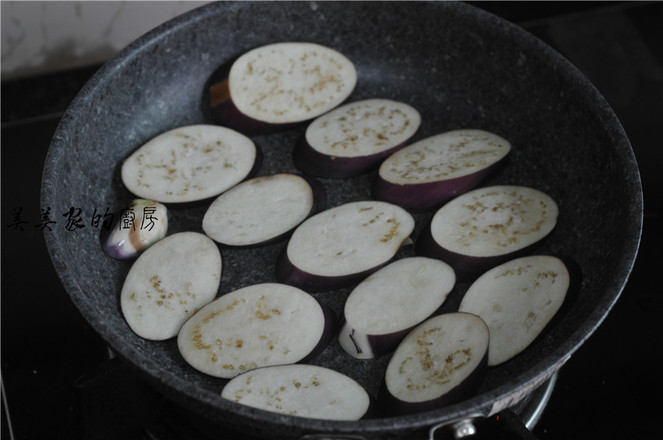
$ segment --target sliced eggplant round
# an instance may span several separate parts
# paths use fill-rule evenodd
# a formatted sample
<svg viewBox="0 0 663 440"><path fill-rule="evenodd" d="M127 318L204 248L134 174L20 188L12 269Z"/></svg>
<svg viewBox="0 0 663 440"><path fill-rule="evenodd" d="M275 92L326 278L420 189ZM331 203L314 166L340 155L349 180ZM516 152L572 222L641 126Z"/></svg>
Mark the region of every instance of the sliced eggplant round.
<svg viewBox="0 0 663 440"><path fill-rule="evenodd" d="M226 294L204 306L183 325L178 336L178 348L185 361L198 370L209 375L222 378L231 378L247 371L260 367L300 362L318 352L327 343L334 324L319 302L307 293L295 287L276 283L263 283L242 288Z"/></svg>
<svg viewBox="0 0 663 440"><path fill-rule="evenodd" d="M135 258L152 245L166 236L168 228L168 211L165 205L155 201L135 199L130 206L120 212L117 219L108 231L104 230L101 237L102 249L111 257L123 260Z"/></svg>
<svg viewBox="0 0 663 440"><path fill-rule="evenodd" d="M130 327L137 335L150 340L164 340L176 336L181 326L196 310L212 300L216 296L220 283L222 267L222 258L217 246L214 242L203 234L195 232L181 232L168 236L156 243L139 256L128 272L121 291L120 300L122 313Z"/></svg>
<svg viewBox="0 0 663 440"><path fill-rule="evenodd" d="M340 345L349 354L358 359L369 359L393 351L409 331L433 314L442 305L453 288L456 280L454 271L450 266L440 260L422 257L411 257L398 260L387 265L362 281L349 295L344 306L344 323L338 338Z"/></svg>
<svg viewBox="0 0 663 440"><path fill-rule="evenodd" d="M435 409L458 401L474 393L480 384L485 370L490 336L488 328L482 319L473 314L457 312L438 315L425 321L409 333L397 348L388 364L379 398L385 411L389 414L404 414Z"/></svg>
<svg viewBox="0 0 663 440"><path fill-rule="evenodd" d="M451 198L467 191L479 184L489 171L510 153L511 145L508 141L497 135L486 131L475 129L459 129L435 135L419 141L395 152L382 163L374 182L373 193L376 199L394 203L409 209L427 209L438 205Z"/></svg>
<svg viewBox="0 0 663 440"><path fill-rule="evenodd" d="M360 281L367 275L387 263L395 254L414 229L414 219L411 214L396 205L377 201L360 201L347 203L324 211L309 218L295 229L284 252L277 262L276 275L279 282L293 285L310 292L329 290L347 286Z"/></svg>
<svg viewBox="0 0 663 440"><path fill-rule="evenodd" d="M180 203L197 201L216 196L242 181L252 170L256 160L257 152L255 145L248 137L228 128L202 124L180 127L160 134L143 145L124 161L122 166L121 175L123 183L134 194L142 198L154 200L164 203Z"/></svg>
<svg viewBox="0 0 663 440"><path fill-rule="evenodd" d="M242 374L232 379L224 386L221 396L238 403L272 412L294 416L330 420L360 420L366 413L370 404L370 397L363 387L352 378L328 368L304 364L294 364L260 368Z"/></svg>
<svg viewBox="0 0 663 440"><path fill-rule="evenodd" d="M490 270L475 280L465 294L459 307L459 311L476 314L484 320L489 328L491 336L489 350L488 365L492 366L500 364L512 358L523 351L540 333L561 307L570 284L570 275L564 263L554 256L535 255L512 260Z"/></svg>
<svg viewBox="0 0 663 440"><path fill-rule="evenodd" d="M210 205L203 218L202 227L205 233L214 240L222 244L232 246L247 246L263 244L277 239L293 229L309 216L315 205L315 197L313 189L306 179L293 174L277 174L269 176L254 178L243 182L222 194Z"/></svg>
<svg viewBox="0 0 663 440"><path fill-rule="evenodd" d="M235 129L248 135L264 133L312 119L340 105L353 91L357 82L357 73L353 62L334 49L314 43L302 42L282 42L259 47L244 54L232 63L227 80L211 85L211 117L218 124Z"/></svg>
<svg viewBox="0 0 663 440"><path fill-rule="evenodd" d="M558 206L550 196L536 189L520 186L503 185L480 188L464 194L450 201L437 211L428 225L417 240L417 252L422 255L441 259L451 265L460 279L467 280L473 278L491 268L518 256L548 235L555 227L558 216Z"/></svg>
<svg viewBox="0 0 663 440"><path fill-rule="evenodd" d="M420 113L411 106L401 102L385 99L368 99L343 105L319 117L308 126L303 141L299 143L294 152L294 163L301 171L318 177L341 178L356 176L369 170L382 159L400 148L414 135L421 123Z"/></svg>

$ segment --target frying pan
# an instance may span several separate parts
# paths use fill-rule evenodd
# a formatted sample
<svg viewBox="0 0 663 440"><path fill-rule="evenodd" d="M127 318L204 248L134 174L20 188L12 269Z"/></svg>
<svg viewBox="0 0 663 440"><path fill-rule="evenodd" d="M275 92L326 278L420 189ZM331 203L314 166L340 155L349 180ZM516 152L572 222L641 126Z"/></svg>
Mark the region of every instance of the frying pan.
<svg viewBox="0 0 663 440"><path fill-rule="evenodd" d="M488 177L482 184L515 184L536 187L557 200L561 213L556 229L535 252L563 256L574 263L577 288L545 332L524 353L489 371L476 395L438 410L397 417L375 417L355 422L326 421L279 415L239 405L218 396L225 381L194 372L180 357L174 340L154 342L141 339L128 328L119 308L119 292L131 262L112 260L101 251L98 228L88 227L72 232L62 228L44 234L54 267L76 307L116 354L138 370L157 390L204 417L263 437L298 438L308 434L357 435L361 438L426 438L430 429L467 418L494 414L512 405L552 375L597 328L620 295L630 272L638 249L642 223L642 193L637 165L627 136L608 104L588 80L559 54L518 27L469 5L453 2L361 2L225 3L210 4L178 17L139 38L102 67L73 100L54 135L45 164L42 185L42 205L63 213L76 206L86 212L123 209L133 198L121 183L118 170L124 158L152 137L174 127L207 121L205 88L213 72L247 50L276 41L310 41L336 48L355 62L360 80L350 100L379 97L405 101L420 110L423 120L416 139L455 128L481 128L508 138L514 146L508 162ZM224 268L219 295L247 285L274 280L274 260L286 243L282 242L247 250L222 248ZM355 378L375 396L389 356L369 361L352 360L333 342L312 363L329 366ZM298 171L292 166L292 148L302 135L304 126L253 138L264 157L257 175ZM326 188L329 206L370 197L371 172L352 179L321 181ZM184 207L170 206L170 233L186 230L200 231L206 203ZM349 290L315 294L339 313ZM459 283L439 312L455 310L468 284ZM418 212L414 239L433 212Z"/></svg>

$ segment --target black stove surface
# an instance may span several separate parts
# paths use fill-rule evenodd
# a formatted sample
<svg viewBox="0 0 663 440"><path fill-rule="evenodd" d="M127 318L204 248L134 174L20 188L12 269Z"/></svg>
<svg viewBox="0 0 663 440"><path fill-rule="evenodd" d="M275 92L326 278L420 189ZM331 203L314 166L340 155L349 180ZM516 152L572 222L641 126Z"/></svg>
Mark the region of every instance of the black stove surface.
<svg viewBox="0 0 663 440"><path fill-rule="evenodd" d="M195 415L187 413L149 387L133 370L118 359L111 360L104 342L81 317L62 288L53 269L42 238L52 225L42 221L39 199L41 171L51 137L66 106L98 66L2 83L2 317L2 437L17 439L208 439ZM561 369L549 404L532 434L538 439L627 438L658 439L658 398L663 392L660 370L663 356L659 321L663 315L663 299L652 274L663 266L663 258L656 246L663 244L661 228L663 150L660 146L660 129L663 125L663 3L626 2L541 2L531 3L471 2L522 26L558 50L588 76L612 106L628 134L640 166L645 194L645 223L640 252L633 273L619 301L596 332ZM219 439L249 438L227 429Z"/></svg>

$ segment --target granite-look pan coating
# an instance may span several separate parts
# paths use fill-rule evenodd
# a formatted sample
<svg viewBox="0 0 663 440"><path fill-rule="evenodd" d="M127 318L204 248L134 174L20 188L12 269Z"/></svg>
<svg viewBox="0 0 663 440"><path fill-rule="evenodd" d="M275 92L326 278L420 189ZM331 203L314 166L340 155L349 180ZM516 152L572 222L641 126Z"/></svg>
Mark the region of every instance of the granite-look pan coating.
<svg viewBox="0 0 663 440"><path fill-rule="evenodd" d="M120 209L132 199L119 178L121 161L152 137L180 125L207 122L203 90L217 68L225 69L235 57L254 47L278 41L310 41L336 48L356 63L358 84L350 99L387 98L409 103L421 112L422 124L414 140L457 128L479 128L498 134L513 143L510 159L482 183L532 186L552 196L561 208L557 228L536 251L570 258L583 276L578 288L546 330L522 355L488 371L475 397L438 410L401 417L368 419L356 422L333 422L277 415L239 405L219 397L223 382L192 370L178 354L175 341L154 342L141 339L130 330L119 309L119 293L130 263L111 259L99 247L99 229L88 227L72 232L59 228L44 234L58 275L81 313L117 353L145 374L158 389L204 416L265 436L283 438L318 432L362 435L369 438L425 437L429 427L473 414L489 414L512 404L530 388L546 379L590 336L617 299L632 268L641 235L642 199L638 169L627 137L608 104L576 68L544 44L514 25L457 2L363 2L227 3L221 1L185 14L141 37L104 66L81 91L64 116L54 136L44 170L41 203L55 212L65 212L73 205L87 212L97 208ZM264 247L238 250L223 249L224 267L219 295L251 284L274 281L273 264L285 241ZM350 375L375 396L389 356L369 361L351 359L333 342L314 362ZM256 175L295 171L290 153L306 127L299 127L277 134L253 138L264 157ZM328 193L329 206L369 198L373 173L343 180L322 180ZM170 233L188 230L199 231L207 203L170 209ZM316 294L316 298L340 312L348 290ZM458 283L442 310L454 311L468 285ZM416 213L415 238L433 212Z"/></svg>

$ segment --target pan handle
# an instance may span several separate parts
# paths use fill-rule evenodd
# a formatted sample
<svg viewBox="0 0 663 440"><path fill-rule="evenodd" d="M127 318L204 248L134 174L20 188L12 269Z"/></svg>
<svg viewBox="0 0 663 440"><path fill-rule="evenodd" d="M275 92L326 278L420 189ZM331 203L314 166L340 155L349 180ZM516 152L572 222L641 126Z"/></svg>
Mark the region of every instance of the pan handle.
<svg viewBox="0 0 663 440"><path fill-rule="evenodd" d="M453 434L453 438L457 439L468 439L475 435L477 431L475 425L475 420L484 417L482 414L470 414L454 420L445 422L432 426L429 430L429 436L428 440L435 440L436 432L442 428L449 428Z"/></svg>
<svg viewBox="0 0 663 440"><path fill-rule="evenodd" d="M474 414L449 422L441 423L430 428L428 440L436 440L435 438L437 431L443 428L450 428L454 439L459 440L536 440L535 436L525 425L517 414L509 408L496 415L486 418L479 414ZM308 434L300 437L300 440L368 440L360 435L334 434Z"/></svg>
<svg viewBox="0 0 663 440"><path fill-rule="evenodd" d="M459 440L536 440L536 436L530 431L522 420L520 416L510 409L506 409L497 414L487 418L481 416L467 417L451 423L445 423L433 426L429 431L429 440L435 440L436 433L440 428L449 427L454 439Z"/></svg>

